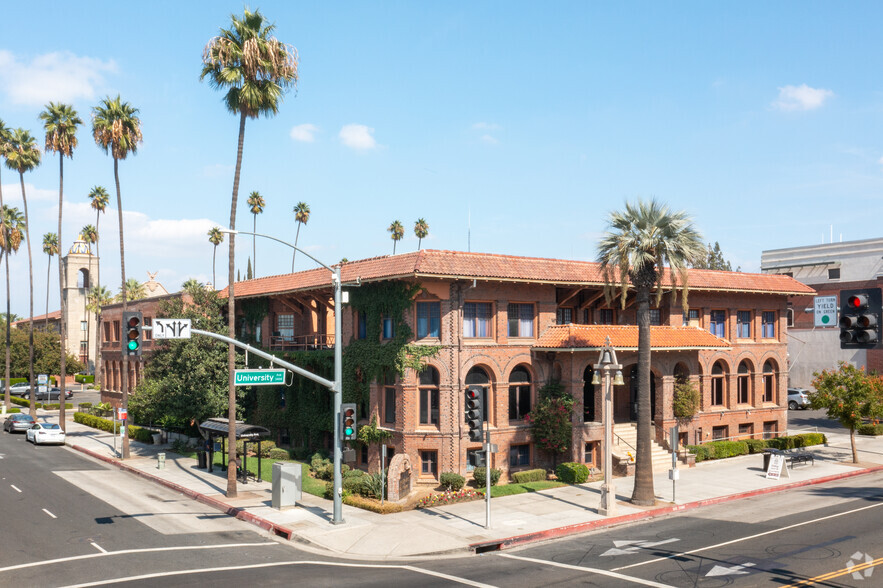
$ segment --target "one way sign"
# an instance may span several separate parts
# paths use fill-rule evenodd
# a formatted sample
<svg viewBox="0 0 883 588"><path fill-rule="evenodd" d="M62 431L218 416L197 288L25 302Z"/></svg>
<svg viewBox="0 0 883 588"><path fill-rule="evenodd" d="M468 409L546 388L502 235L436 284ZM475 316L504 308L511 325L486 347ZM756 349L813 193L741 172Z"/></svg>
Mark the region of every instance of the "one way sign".
<svg viewBox="0 0 883 588"><path fill-rule="evenodd" d="M187 339L191 338L191 319L164 319L156 318L153 322L153 339Z"/></svg>

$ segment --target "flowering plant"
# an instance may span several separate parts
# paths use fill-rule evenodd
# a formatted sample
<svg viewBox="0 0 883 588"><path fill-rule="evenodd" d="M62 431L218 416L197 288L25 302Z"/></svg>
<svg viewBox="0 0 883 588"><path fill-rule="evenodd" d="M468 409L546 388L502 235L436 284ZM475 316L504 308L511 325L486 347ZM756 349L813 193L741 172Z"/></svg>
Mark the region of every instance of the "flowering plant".
<svg viewBox="0 0 883 588"><path fill-rule="evenodd" d="M456 492L448 491L441 494L433 494L423 498L416 504L417 508L428 508L469 501L481 498L484 496L472 489L462 489Z"/></svg>

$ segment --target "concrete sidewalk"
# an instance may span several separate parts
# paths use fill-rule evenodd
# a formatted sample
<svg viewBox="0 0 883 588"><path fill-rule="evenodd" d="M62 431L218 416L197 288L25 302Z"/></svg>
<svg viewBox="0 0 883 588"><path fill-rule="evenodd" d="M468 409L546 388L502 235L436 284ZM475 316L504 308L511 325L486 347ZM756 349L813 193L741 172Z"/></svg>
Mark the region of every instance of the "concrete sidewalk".
<svg viewBox="0 0 883 588"><path fill-rule="evenodd" d="M676 502L672 502L672 483L665 472L656 475L655 488L659 502L656 507L642 508L626 503L632 492L634 478L616 478L617 512L608 518L597 515L601 482L492 499L492 528L485 529L485 501L478 501L382 515L343 505L344 525L330 524L332 502L304 493L302 502L295 508L280 511L272 508L270 482L239 484L237 499L226 499L226 473L216 470L213 474L197 468L196 460L179 456L163 447L130 442L130 458L124 462L115 457L112 435L78 424L67 420L67 446L178 491L201 502L266 529L270 533L337 556L376 560L493 550L659 516L734 499L883 470L883 439L859 438L861 465L852 465L848 434L829 435L829 445L812 448L816 465L800 465L789 471L790 477L777 480L765 479L760 454L702 463L693 468L681 469L676 488ZM165 469L157 470L157 454L165 451Z"/></svg>

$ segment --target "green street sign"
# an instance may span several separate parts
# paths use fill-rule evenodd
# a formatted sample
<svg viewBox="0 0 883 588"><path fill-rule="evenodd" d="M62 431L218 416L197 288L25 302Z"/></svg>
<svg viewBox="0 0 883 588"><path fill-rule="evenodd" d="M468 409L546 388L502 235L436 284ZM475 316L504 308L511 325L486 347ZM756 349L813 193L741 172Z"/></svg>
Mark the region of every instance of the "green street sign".
<svg viewBox="0 0 883 588"><path fill-rule="evenodd" d="M236 386L285 385L285 370L281 369L258 370L254 369L243 369L241 370L235 370L235 375L234 382Z"/></svg>

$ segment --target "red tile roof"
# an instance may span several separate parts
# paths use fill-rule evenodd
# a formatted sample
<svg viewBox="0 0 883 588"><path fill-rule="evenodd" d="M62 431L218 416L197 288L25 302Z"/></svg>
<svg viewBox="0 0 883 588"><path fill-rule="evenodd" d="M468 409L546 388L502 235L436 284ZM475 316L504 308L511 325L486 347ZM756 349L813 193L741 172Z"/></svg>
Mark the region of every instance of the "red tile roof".
<svg viewBox="0 0 883 588"><path fill-rule="evenodd" d="M601 349L609 335L612 346L618 350L638 350L638 327L617 325L589 325L569 324L552 326L544 331L533 348L540 349L574 350ZM651 348L658 350L726 349L731 347L729 342L697 327L651 326Z"/></svg>
<svg viewBox="0 0 883 588"><path fill-rule="evenodd" d="M343 283L359 281L365 282L401 278L438 278L501 281L554 284L564 286L603 286L604 278L599 263L582 261L522 257L494 254L431 250L422 250L393 256L385 256L349 262L342 266L342 279ZM796 295L815 294L813 289L787 276L782 275L691 269L689 273L689 287L691 291L705 290ZM327 269L320 268L295 273L236 282L236 296L244 298L311 290L330 287L331 275ZM226 288L220 292L222 297L228 296ZM670 286L667 276L662 283Z"/></svg>
<svg viewBox="0 0 883 588"><path fill-rule="evenodd" d="M44 321L48 318L49 321L53 321L60 320L61 316L61 310L56 310L58 311L53 311L47 314L37 316L33 319L35 323L40 321ZM10 324L13 326L18 326L27 324L30 321L26 318L15 321Z"/></svg>

